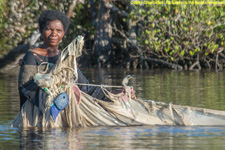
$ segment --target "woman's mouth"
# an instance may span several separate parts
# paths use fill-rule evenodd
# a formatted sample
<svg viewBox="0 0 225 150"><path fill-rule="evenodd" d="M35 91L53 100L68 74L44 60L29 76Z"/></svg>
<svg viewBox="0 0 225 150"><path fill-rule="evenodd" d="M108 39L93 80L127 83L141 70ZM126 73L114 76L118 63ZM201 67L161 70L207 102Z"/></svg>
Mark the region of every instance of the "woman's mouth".
<svg viewBox="0 0 225 150"><path fill-rule="evenodd" d="M48 39L52 42L57 42L59 40L55 39Z"/></svg>

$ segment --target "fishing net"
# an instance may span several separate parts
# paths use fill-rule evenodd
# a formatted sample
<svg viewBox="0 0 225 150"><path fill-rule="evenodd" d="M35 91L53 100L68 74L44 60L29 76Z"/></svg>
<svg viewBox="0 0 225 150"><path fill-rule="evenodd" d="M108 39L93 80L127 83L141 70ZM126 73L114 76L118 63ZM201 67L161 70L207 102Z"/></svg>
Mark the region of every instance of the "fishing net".
<svg viewBox="0 0 225 150"><path fill-rule="evenodd" d="M110 102L97 99L79 90L76 82L78 78L76 58L81 55L84 43L83 36L79 36L71 42L63 51L56 64L50 69L43 70L43 69L38 70L38 72L34 77L35 82L44 90L49 94L47 100L39 100L39 108L31 103L28 99L14 121L12 126L19 127L79 127L102 126L118 126L141 125L225 125L225 113L222 111L217 111L205 109L167 104L150 100L146 101L131 98L131 92L129 87L124 87L126 91L125 93L114 94L109 92L104 86L100 85L102 90L111 101ZM51 108L54 100L61 92L66 92L69 97L69 104L60 112L55 121L53 119L51 115Z"/></svg>

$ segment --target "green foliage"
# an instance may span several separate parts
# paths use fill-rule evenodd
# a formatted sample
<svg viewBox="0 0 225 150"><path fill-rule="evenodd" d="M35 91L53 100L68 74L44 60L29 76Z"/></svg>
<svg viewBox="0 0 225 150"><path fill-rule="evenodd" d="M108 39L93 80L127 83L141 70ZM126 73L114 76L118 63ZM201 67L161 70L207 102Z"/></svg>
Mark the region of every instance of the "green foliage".
<svg viewBox="0 0 225 150"><path fill-rule="evenodd" d="M3 14L5 5L5 0L0 0L0 13Z"/></svg>
<svg viewBox="0 0 225 150"><path fill-rule="evenodd" d="M75 38L73 37L79 34L85 33L87 35L93 35L95 33L95 29L93 25L92 18L89 9L90 9L88 4L89 2L88 0L84 2L86 3L84 4L79 4L75 7L74 11L75 15L75 17L71 17L70 20L71 21L70 30L68 34L69 34L70 38Z"/></svg>
<svg viewBox="0 0 225 150"><path fill-rule="evenodd" d="M142 27L142 34L139 34L137 39L139 43L143 46L145 50L152 54L152 52L157 54L164 58L165 60L174 62L178 62L182 60L194 58L199 54L201 56L208 56L208 54L212 54L217 51L219 48L224 46L224 40L225 34L224 30L225 24L224 22L225 18L225 12L224 14L225 6L223 5L218 6L216 5L134 5L134 8L128 17L134 22L138 22Z"/></svg>
<svg viewBox="0 0 225 150"><path fill-rule="evenodd" d="M0 14L0 43L1 47L0 48L0 58L6 54L20 43L22 44L27 38L31 36L31 34L34 30L38 30L37 20L42 11L46 9L57 10L67 13L72 2L71 0L51 0L47 1L43 0L36 1L24 0L17 0L16 2L3 0L0 0ZM70 17L71 24L63 43L59 47L64 48L68 44L75 35L80 34L84 32L87 34L94 34L94 29L92 25L92 21L91 14L89 14L89 10L88 5L89 1L88 0L83 4L79 4L75 7L74 12L74 16Z"/></svg>
<svg viewBox="0 0 225 150"><path fill-rule="evenodd" d="M33 28L31 24L33 19L30 15L32 11L27 9L24 3L28 3L25 1L21 2L21 0L16 3L12 1L0 0L0 15L1 13L0 20L0 33L1 31L0 38L0 45L1 45L0 49L1 53L0 52L0 57L4 56L6 54L15 47L16 47L18 43L23 41L22 40L29 34L30 34ZM20 13L16 12L20 11ZM27 29L29 30L24 30Z"/></svg>
<svg viewBox="0 0 225 150"><path fill-rule="evenodd" d="M133 5L131 12L130 9L130 3L123 1L110 2L122 12L129 12L128 17L124 16L122 17L112 11L110 13L111 17L113 17L111 24L116 26L122 32L126 33L131 28L127 25L137 26L137 35L136 39L138 44L142 46L143 52L143 56L148 57L157 57L173 63L187 63L195 61L198 57L202 60L211 59L221 47L224 47L225 37L224 27L225 27L225 5L142 5ZM18 43L23 43L31 34L33 30L38 30L37 21L38 17L44 9L58 9L63 12L67 13L72 2L72 0L51 0L47 1L43 0L36 1L24 0L19 0L16 2L16 6L10 1L0 0L0 13L2 14L0 17L0 52L1 50L0 57L16 47ZM95 35L95 29L91 11L98 13L98 5L101 1L95 1L94 9L90 8L89 0L85 0L85 4L78 4L73 11L74 15L70 18L71 24L66 36L60 48L64 48L77 34L85 33L88 39L86 45L90 50L93 46L93 35ZM112 33L113 38L121 38L117 32Z"/></svg>
<svg viewBox="0 0 225 150"><path fill-rule="evenodd" d="M0 0L0 34L1 32L0 37L0 45L1 45L0 49L1 53L6 53L8 51L6 50L10 48L9 47L6 43L7 43L7 39L5 38L4 31L7 27L8 25L6 13L8 12L8 10L6 6L5 0ZM1 57L1 54L0 55Z"/></svg>

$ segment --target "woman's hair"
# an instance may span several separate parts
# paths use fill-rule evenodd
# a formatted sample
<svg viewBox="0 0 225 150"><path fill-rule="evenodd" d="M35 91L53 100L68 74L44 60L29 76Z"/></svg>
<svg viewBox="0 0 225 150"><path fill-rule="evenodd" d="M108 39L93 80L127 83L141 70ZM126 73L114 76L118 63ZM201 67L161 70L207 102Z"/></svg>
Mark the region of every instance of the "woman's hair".
<svg viewBox="0 0 225 150"><path fill-rule="evenodd" d="M39 30L41 34L43 30L49 21L53 21L58 20L62 22L65 33L66 32L69 26L70 22L67 16L63 13L57 10L47 10L43 11L39 18Z"/></svg>

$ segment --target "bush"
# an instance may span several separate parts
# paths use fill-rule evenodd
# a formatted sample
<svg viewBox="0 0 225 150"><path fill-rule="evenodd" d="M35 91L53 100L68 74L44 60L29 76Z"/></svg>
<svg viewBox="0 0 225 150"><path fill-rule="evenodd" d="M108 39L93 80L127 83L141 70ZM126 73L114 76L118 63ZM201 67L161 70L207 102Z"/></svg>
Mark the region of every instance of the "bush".
<svg viewBox="0 0 225 150"><path fill-rule="evenodd" d="M216 63L215 55L220 54L222 56L225 39L224 40L225 34L224 30L225 25L224 22L225 18L224 5L157 5L134 5L135 9L131 12L129 16L132 21L138 23L139 31L142 31L137 37L139 44L143 47L145 55L149 57L155 57L171 62L179 64L183 66L190 67L195 61L199 61L202 66L208 65L206 66L210 67L211 65Z"/></svg>
<svg viewBox="0 0 225 150"><path fill-rule="evenodd" d="M0 17L0 46L1 44L0 51L0 58L4 56L6 54L11 50L19 45L26 43L26 39L31 36L31 34L34 30L39 31L38 28L38 18L42 11L46 9L54 9L52 10L58 9L63 12L67 11L70 4L70 0L51 0L47 1L43 0L39 0L38 3L36 1L24 0L14 0L8 1L4 0L0 0L0 14L2 14Z"/></svg>

